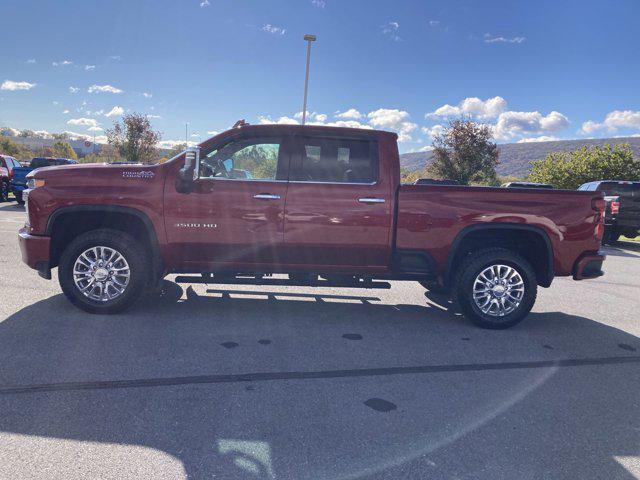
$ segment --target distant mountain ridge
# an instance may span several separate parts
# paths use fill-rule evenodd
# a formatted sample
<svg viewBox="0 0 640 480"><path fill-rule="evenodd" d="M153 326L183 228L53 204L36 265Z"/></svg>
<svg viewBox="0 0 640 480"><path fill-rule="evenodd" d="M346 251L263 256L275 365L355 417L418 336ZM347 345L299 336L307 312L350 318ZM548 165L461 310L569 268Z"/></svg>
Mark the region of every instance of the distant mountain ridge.
<svg viewBox="0 0 640 480"><path fill-rule="evenodd" d="M530 172L530 162L545 158L548 153L559 151L571 151L587 146L603 145L608 143L612 145L625 143L629 144L636 158L640 158L640 137L623 137L619 138L587 139L504 144L498 145L500 162L496 170L499 175L523 178ZM400 154L401 166L411 171L421 171L432 161L432 151Z"/></svg>

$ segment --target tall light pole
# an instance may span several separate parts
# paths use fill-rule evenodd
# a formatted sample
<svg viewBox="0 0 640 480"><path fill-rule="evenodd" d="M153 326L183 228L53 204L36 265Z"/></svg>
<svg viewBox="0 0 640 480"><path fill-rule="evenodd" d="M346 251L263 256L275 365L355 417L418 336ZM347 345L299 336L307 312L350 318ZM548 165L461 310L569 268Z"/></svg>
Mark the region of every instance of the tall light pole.
<svg viewBox="0 0 640 480"><path fill-rule="evenodd" d="M306 121L307 103L308 82L309 78L310 58L311 50L311 46L312 42L316 41L317 37L314 35L308 34L304 34L304 40L307 41L307 48L306 69L303 106L302 115L302 125L304 125Z"/></svg>

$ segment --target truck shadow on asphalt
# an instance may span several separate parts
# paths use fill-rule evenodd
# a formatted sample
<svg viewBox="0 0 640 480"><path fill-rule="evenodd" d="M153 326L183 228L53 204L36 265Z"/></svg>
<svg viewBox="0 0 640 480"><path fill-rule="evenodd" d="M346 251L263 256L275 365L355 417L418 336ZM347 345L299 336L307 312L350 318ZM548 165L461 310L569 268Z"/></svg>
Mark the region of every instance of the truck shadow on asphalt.
<svg viewBox="0 0 640 480"><path fill-rule="evenodd" d="M440 296L429 295L429 306L382 303L376 295L325 295L211 288L206 295L172 289L160 299L147 300L125 315L91 316L75 310L60 294L28 306L0 322L0 432L47 438L154 449L180 462L185 478L381 478L398 478L421 472L417 477L567 478L635 478L624 466L624 458L640 455L640 416L638 363L563 366L559 359L639 358L640 341L637 337L587 318L555 312L533 313L526 321L509 331L483 331L446 310L451 306ZM4 452L4 464L46 465L56 471L36 449L28 459ZM371 397L394 403L398 408L384 413L366 406ZM82 447L65 446L71 453L68 463L82 456ZM449 366L444 369L401 369L418 366ZM253 374L262 372L276 373L271 378Z"/></svg>

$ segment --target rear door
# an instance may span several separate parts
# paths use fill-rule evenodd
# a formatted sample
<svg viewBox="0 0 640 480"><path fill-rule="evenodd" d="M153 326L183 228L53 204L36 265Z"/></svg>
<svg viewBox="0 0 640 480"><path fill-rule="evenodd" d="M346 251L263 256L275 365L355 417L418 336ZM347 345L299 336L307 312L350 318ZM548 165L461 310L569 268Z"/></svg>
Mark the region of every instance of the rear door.
<svg viewBox="0 0 640 480"><path fill-rule="evenodd" d="M391 251L392 193L387 175L381 175L377 140L372 136L355 136L351 138L313 135L296 137L297 150L292 157L289 184L285 209L285 251L287 263L321 271L363 271L383 269L389 264Z"/></svg>

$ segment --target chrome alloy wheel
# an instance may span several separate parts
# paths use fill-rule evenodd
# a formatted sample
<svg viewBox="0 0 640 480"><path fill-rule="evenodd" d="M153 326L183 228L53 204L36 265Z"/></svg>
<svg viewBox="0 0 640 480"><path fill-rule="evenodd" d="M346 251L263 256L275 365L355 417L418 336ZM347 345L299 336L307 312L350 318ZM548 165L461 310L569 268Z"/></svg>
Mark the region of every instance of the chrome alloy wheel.
<svg viewBox="0 0 640 480"><path fill-rule="evenodd" d="M73 271L73 278L76 286L84 296L94 301L105 302L116 299L123 294L129 283L131 274L129 265L123 255L113 248L102 246L95 246L85 251L79 255L74 264Z"/></svg>
<svg viewBox="0 0 640 480"><path fill-rule="evenodd" d="M485 314L496 317L501 317L509 314L518 308L524 296L525 290L524 282L521 276L512 266L497 264L485 268L476 278L473 284L473 298L477 307Z"/></svg>

